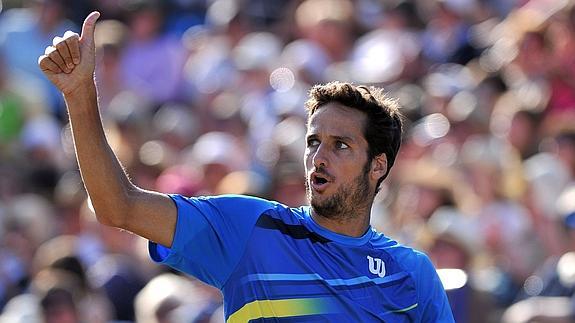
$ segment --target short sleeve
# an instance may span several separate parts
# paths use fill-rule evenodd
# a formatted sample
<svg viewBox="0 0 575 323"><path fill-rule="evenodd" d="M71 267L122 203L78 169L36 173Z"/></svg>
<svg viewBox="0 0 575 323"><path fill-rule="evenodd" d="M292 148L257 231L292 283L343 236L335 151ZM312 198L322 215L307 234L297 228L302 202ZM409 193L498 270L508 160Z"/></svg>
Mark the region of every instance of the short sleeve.
<svg viewBox="0 0 575 323"><path fill-rule="evenodd" d="M257 198L238 195L226 195L214 197L187 198L179 195L170 195L177 207L177 219L173 242L171 248L149 241L149 251L151 259L159 263L165 264L177 270L191 275L206 283L221 289L232 272L243 254L252 230L260 215L275 208L275 203Z"/></svg>
<svg viewBox="0 0 575 323"><path fill-rule="evenodd" d="M422 322L441 322L439 323L455 322L453 316L448 299L440 279L433 265L428 257L424 253L417 252L418 264L419 262L417 277L418 307L420 307Z"/></svg>

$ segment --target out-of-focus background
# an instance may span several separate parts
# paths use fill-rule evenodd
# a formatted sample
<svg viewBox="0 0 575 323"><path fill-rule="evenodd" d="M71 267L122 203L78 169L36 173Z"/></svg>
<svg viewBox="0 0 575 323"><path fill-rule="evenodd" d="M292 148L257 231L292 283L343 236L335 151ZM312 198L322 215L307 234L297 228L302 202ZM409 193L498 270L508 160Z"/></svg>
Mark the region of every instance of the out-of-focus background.
<svg viewBox="0 0 575 323"><path fill-rule="evenodd" d="M446 287L457 322L575 322L575 12L573 0L185 0L85 0L3 0L0 5L0 322L223 322L220 292L154 264L147 257L146 241L128 233L97 224L79 176L63 99L37 68L37 59L54 38L69 29L79 32L84 17L95 8L103 13L96 30L97 78L101 109L109 140L134 182L143 188L188 195L242 193L277 200L291 206L306 204L302 158L304 149L305 113L303 103L311 85L336 80L378 85L401 102L407 123L399 157L374 206L372 226L401 242L428 252Z"/></svg>

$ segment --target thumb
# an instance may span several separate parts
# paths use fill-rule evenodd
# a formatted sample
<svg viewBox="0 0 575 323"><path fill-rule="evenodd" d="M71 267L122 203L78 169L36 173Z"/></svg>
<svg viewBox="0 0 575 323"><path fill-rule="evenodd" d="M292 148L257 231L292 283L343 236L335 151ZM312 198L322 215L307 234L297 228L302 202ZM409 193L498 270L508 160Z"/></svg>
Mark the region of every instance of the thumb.
<svg viewBox="0 0 575 323"><path fill-rule="evenodd" d="M86 18L83 24L82 29L80 40L81 44L89 44L92 49L94 45L94 34L96 22L100 16L100 13L96 11L92 11Z"/></svg>

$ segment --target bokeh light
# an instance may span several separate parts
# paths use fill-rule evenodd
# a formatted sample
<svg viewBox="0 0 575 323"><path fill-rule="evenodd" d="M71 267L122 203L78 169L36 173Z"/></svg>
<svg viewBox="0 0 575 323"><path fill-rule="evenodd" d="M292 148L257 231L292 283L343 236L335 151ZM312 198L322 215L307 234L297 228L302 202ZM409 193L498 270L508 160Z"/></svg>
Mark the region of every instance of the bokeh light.
<svg viewBox="0 0 575 323"><path fill-rule="evenodd" d="M284 67L280 67L272 71L270 75L270 86L275 90L279 92L286 92L293 88L295 81L295 77L293 72L288 68Z"/></svg>
<svg viewBox="0 0 575 323"><path fill-rule="evenodd" d="M461 288L467 284L468 278L467 274L463 270L459 269L438 269L437 272L442 283L445 289L448 290L458 289Z"/></svg>

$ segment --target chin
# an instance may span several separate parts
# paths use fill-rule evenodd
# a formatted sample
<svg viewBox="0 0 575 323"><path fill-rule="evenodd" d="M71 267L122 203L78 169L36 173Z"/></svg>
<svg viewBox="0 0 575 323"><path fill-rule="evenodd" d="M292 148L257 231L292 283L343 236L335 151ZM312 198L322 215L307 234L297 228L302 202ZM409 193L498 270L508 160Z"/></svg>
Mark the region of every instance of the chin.
<svg viewBox="0 0 575 323"><path fill-rule="evenodd" d="M313 196L310 198L309 196L308 198L310 205L315 208L316 207L321 207L322 201L321 202L321 197L317 196Z"/></svg>
<svg viewBox="0 0 575 323"><path fill-rule="evenodd" d="M306 196L309 202L312 203L315 201L317 201L316 202L324 199L327 197L327 193L326 190L319 191L315 190L308 185L306 188Z"/></svg>

